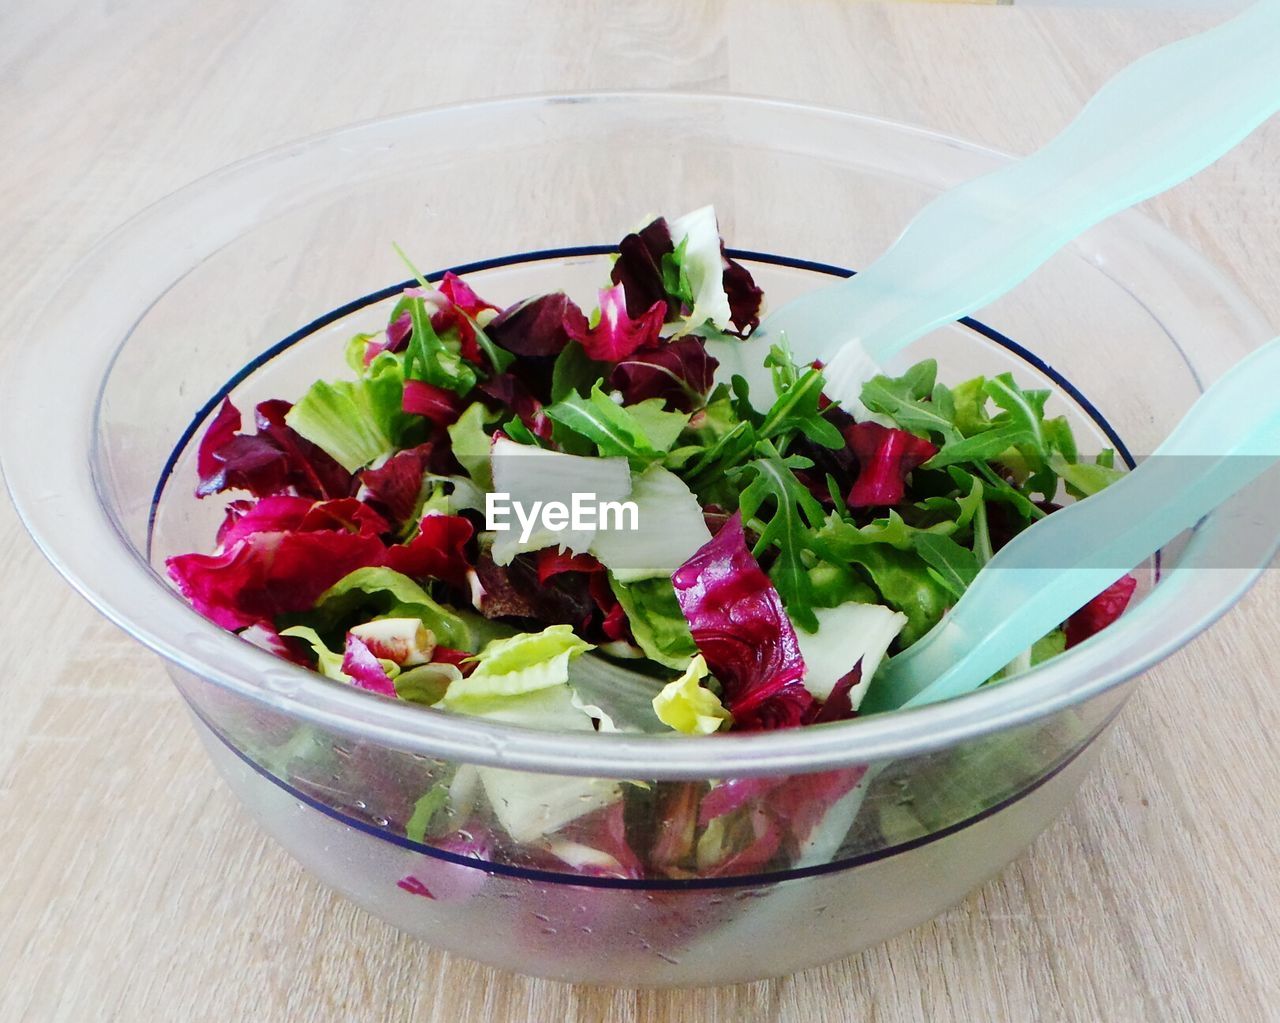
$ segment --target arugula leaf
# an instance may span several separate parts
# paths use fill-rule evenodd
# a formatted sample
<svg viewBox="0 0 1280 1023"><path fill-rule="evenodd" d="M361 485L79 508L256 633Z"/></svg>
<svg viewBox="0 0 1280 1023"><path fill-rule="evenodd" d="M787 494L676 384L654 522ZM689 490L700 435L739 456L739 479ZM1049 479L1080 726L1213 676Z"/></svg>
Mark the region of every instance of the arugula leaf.
<svg viewBox="0 0 1280 1023"><path fill-rule="evenodd" d="M1007 422L1022 427L1032 438L1030 442L1036 451L1043 456L1046 450L1045 437L1042 428L1045 404L1050 392L1044 390L1023 390L1015 383L1011 374L1005 373L987 381L984 389L986 393L1007 415Z"/></svg>
<svg viewBox="0 0 1280 1023"><path fill-rule="evenodd" d="M994 554L990 534L985 501L980 501L977 507L973 523L973 552L980 565L985 565L991 560Z"/></svg>
<svg viewBox="0 0 1280 1023"><path fill-rule="evenodd" d="M1078 499L1090 496L1106 488L1120 479L1126 474L1122 471L1105 465L1074 462L1070 462L1062 456L1056 453L1050 457L1050 467L1064 481L1068 493Z"/></svg>
<svg viewBox="0 0 1280 1023"><path fill-rule="evenodd" d="M482 489L486 491L493 489L490 460L491 439L485 428L489 412L481 402L475 402L469 406L456 421L447 428L453 455L470 478Z"/></svg>
<svg viewBox="0 0 1280 1023"><path fill-rule="evenodd" d="M780 395L799 380L799 373L788 342L784 334L779 344L772 345L764 361L764 366L770 370L775 392Z"/></svg>
<svg viewBox="0 0 1280 1023"><path fill-rule="evenodd" d="M602 390L597 381L588 397L584 398L575 392L544 410L551 420L595 444L600 454L606 457L625 456L636 466L642 468L661 458L675 441L689 420L688 414L664 411L662 399L654 399L629 407L621 406Z"/></svg>
<svg viewBox="0 0 1280 1023"><path fill-rule="evenodd" d="M984 460L973 464L984 481L986 495L989 500L993 500L1013 506L1023 518L1033 520L1044 518L1047 513L1034 503L1023 493L997 474Z"/></svg>
<svg viewBox="0 0 1280 1023"><path fill-rule="evenodd" d="M497 346L479 324L475 318L455 304L454 308L458 315L462 316L473 330L477 344L485 355L493 369L495 373L501 373L508 369L515 360L515 354Z"/></svg>
<svg viewBox="0 0 1280 1023"><path fill-rule="evenodd" d="M607 375L607 366L589 358L581 343L570 340L556 357L552 370L551 395L553 402L559 402L575 393L582 396L589 394L593 384Z"/></svg>
<svg viewBox="0 0 1280 1023"><path fill-rule="evenodd" d="M666 411L664 399L656 397L622 407L636 422L655 450L668 453L691 419L689 413Z"/></svg>
<svg viewBox="0 0 1280 1023"><path fill-rule="evenodd" d="M963 437L971 437L982 432L990 427L990 419L986 410L988 398L986 391L986 377L978 376L953 387L950 391L955 411L954 424Z"/></svg>
<svg viewBox="0 0 1280 1023"><path fill-rule="evenodd" d="M938 522L954 523L954 532L960 532L966 529L973 521L977 511L983 504L985 487L982 480L956 467L951 467L948 471L960 492L950 497L931 497L914 503L914 508L923 513L926 518L941 516Z"/></svg>
<svg viewBox="0 0 1280 1023"><path fill-rule="evenodd" d="M520 418L514 417L502 425L502 432L510 439L520 445L542 448L540 440L525 424Z"/></svg>
<svg viewBox="0 0 1280 1023"><path fill-rule="evenodd" d="M1020 444L1034 442L1034 438L1021 423L1008 423L946 444L930 459L923 466L927 469L937 469L965 463L986 463Z"/></svg>
<svg viewBox="0 0 1280 1023"><path fill-rule="evenodd" d="M1048 452L1058 452L1069 462L1077 462L1079 457L1076 442L1069 423L1065 417L1060 416L1044 420L1042 425Z"/></svg>
<svg viewBox="0 0 1280 1023"><path fill-rule="evenodd" d="M981 567L973 552L962 546L949 537L934 533L919 533L914 538L915 549L929 568L931 576L958 599L973 581Z"/></svg>
<svg viewBox="0 0 1280 1023"><path fill-rule="evenodd" d="M875 376L864 384L861 394L862 403L871 411L890 416L901 428L923 435L938 434L946 445L962 440L962 435L953 421L954 403L951 392L943 389L943 404L935 404L931 398L935 389L936 362L927 360L914 367L901 377L893 378L883 375Z"/></svg>
<svg viewBox="0 0 1280 1023"><path fill-rule="evenodd" d="M934 534L949 536L958 530L957 521L945 520L926 527L910 526L896 511L891 510L886 518L878 519L860 527L833 514L829 516L814 538L815 547L819 554L834 562L851 559L856 549L876 544L881 544L907 551L912 550L919 535Z"/></svg>
<svg viewBox="0 0 1280 1023"><path fill-rule="evenodd" d="M444 341L435 331L424 298L414 297L408 300L407 307L411 318L412 328L405 354L404 371L406 379L418 379L465 396L473 387L477 380L475 369L461 357L457 344Z"/></svg>
<svg viewBox="0 0 1280 1023"><path fill-rule="evenodd" d="M779 396L767 414L759 429L759 437L775 441L780 451L785 452L789 435L797 431L819 445L831 449L843 448L846 442L839 429L820 413L819 404L824 384L821 370L811 369L778 390Z"/></svg>
<svg viewBox="0 0 1280 1023"><path fill-rule="evenodd" d="M772 513L764 524L752 553L757 557L769 546L777 547L778 554L769 574L791 617L809 631L817 631L817 620L814 614L811 582L805 560L813 533L825 520L820 504L794 474L793 470L811 468L811 460L798 456L784 457L765 439L756 448L761 455L734 475L751 473L755 477L742 492L739 505L744 521L755 519L767 502L772 501Z"/></svg>
<svg viewBox="0 0 1280 1023"><path fill-rule="evenodd" d="M734 492L728 488L730 474L756 448L758 441L756 433L750 423L739 422L689 465L682 475L690 489L707 503L711 503L711 495L724 491L725 503L731 505Z"/></svg>

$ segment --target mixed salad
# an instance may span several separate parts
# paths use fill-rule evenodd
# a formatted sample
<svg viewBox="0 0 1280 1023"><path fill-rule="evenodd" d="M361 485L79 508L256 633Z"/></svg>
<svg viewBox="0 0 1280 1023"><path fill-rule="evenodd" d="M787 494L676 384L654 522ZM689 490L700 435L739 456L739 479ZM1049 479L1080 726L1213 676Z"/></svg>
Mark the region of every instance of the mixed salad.
<svg viewBox="0 0 1280 1023"><path fill-rule="evenodd" d="M1010 374L944 384L932 360L866 381L856 417L826 399L821 365L797 365L784 343L767 353L774 394L752 396L741 377L717 380L716 346L742 343L759 323L764 298L747 268L727 255L710 208L655 221L622 239L595 309L585 311L562 291L496 307L454 274L405 289L383 329L349 340L347 379L317 381L297 400L258 404L251 430L228 398L211 422L198 448L199 497L230 494L214 551L170 557L169 574L196 610L247 640L342 683L444 711L537 728L706 734L803 726L853 718L886 655L911 645L940 621L996 549L1071 497L1087 497L1117 477L1112 453L1081 459L1066 419L1045 414L1049 391L1023 388ZM763 841L758 817L734 816L760 785L680 786L658 794L614 783L570 778L560 800L537 778L485 768L414 794L401 825L410 836L441 835L440 806L457 815L487 799L499 829L516 842L536 841L564 861L596 857L606 872L640 870L622 835L624 798L672 800L663 819L696 821L644 855L646 872L674 873L711 858L762 863L813 832L814 820L788 819L777 840ZM1123 612L1136 583L1127 576L1041 640L1002 676L1054 655L1102 629ZM569 508L580 494L597 501L598 521L555 527L550 506ZM806 812L818 815L856 784L856 773L833 772ZM509 509L542 508L495 528L496 497Z"/></svg>

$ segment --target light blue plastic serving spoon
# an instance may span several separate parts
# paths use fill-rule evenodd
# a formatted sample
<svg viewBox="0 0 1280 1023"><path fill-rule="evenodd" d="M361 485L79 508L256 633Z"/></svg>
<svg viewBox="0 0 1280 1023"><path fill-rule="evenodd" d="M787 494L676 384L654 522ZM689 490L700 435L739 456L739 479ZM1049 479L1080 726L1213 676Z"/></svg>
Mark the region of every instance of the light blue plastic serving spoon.
<svg viewBox="0 0 1280 1023"><path fill-rule="evenodd" d="M827 395L847 408L855 408L861 385L889 357L930 330L975 311L1011 289L1072 239L1111 215L1184 181L1231 149L1280 107L1280 0L1264 0L1214 29L1148 54L1112 78L1058 136L1027 158L950 190L925 207L886 253L856 277L796 299L767 318L748 344L716 344L722 380L737 372L748 379L756 404L769 405L775 395L769 373L762 367L765 354L784 332L799 364L826 361Z"/></svg>
<svg viewBox="0 0 1280 1023"><path fill-rule="evenodd" d="M1243 360L1206 391L1152 456L1109 488L1037 522L997 552L945 618L924 638L883 666L860 709L867 713L924 705L972 691L1100 592L1280 460L1280 341L1278 337Z"/></svg>

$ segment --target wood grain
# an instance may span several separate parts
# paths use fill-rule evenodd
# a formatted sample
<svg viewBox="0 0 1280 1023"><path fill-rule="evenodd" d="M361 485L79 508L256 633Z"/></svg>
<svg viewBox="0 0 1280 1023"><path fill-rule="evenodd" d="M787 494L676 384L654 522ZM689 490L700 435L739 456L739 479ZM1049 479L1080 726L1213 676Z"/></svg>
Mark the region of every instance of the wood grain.
<svg viewBox="0 0 1280 1023"><path fill-rule="evenodd" d="M1280 623L1280 577L1273 571L1220 626L1154 671L1070 812L999 878L940 918L863 955L777 982L684 992L631 992L572 987L492 971L414 943L323 890L257 832L212 774L157 660L100 620L37 555L6 502L0 504L0 921L0 1021L288 1020L827 1021L999 1020L1240 1021L1280 1019L1280 930L1275 897L1279 881L1280 695L1272 651ZM1049 137L1111 73L1149 48L1211 23L1208 15L791 0L693 0L428 3L247 2L11 0L0 13L0 219L4 358L21 357L22 325L91 243L128 215L198 175L275 143L362 118L453 100L536 90L631 87L729 90L794 97L915 122L1023 152ZM1279 323L1280 124L1272 123L1197 180L1150 204L1150 211L1232 274Z"/></svg>

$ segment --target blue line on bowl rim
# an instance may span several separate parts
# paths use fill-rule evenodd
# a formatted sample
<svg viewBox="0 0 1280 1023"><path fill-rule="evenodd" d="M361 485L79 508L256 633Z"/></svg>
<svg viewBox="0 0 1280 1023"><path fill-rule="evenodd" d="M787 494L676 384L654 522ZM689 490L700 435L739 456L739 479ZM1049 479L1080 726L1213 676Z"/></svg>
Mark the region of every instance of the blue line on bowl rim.
<svg viewBox="0 0 1280 1023"><path fill-rule="evenodd" d="M416 279L408 279L359 297L321 315L266 349L231 376L197 412L183 432L165 462L153 493L148 514L146 541L146 558L151 560L155 523L159 505L178 461L206 419L235 388L257 370L280 354L327 326L361 309L394 296L416 283ZM1133 469L1136 463L1129 449L1110 422L1086 396L1060 372L1024 346L984 323L964 316L958 322L1011 352L1051 379L1061 390L1072 398L1106 435L1127 467ZM438 282L447 272L461 275L531 262L618 253L617 244L592 244L546 249L489 258L434 271L425 276L429 282ZM729 248L725 253L735 259L808 271L841 278L853 277L856 271L828 263L752 250Z"/></svg>
<svg viewBox="0 0 1280 1023"><path fill-rule="evenodd" d="M830 862L760 874L691 878L622 878L572 874L489 861L440 850L348 815L307 794L267 770L234 745L189 699L185 700L193 716L242 763L293 798L337 822L366 835L437 860L484 871L489 874L548 884L617 890L686 891L760 887L849 870L899 855L950 837L1010 807L1029 796L1069 767L1107 730L1123 708L1124 702L1110 711L1094 731L1050 769L1018 791L971 816L905 842Z"/></svg>

